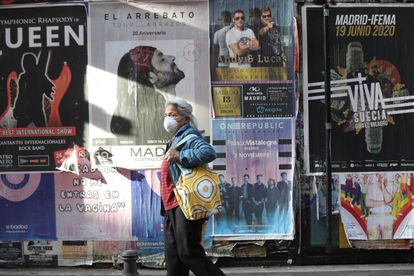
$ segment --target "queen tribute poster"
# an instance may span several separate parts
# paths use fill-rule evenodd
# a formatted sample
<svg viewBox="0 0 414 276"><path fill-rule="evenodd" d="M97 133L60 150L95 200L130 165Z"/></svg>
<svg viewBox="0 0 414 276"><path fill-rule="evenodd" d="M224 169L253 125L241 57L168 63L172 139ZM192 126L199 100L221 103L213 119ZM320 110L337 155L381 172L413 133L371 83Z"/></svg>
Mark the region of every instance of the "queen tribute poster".
<svg viewBox="0 0 414 276"><path fill-rule="evenodd" d="M414 40L412 34L414 23L414 5L395 6L363 6L338 5L330 8L329 15L330 78L331 82L332 142L332 171L340 172L414 171L414 126L414 77L412 73ZM324 136L325 126L324 78L323 39L323 16L321 7L306 7L303 14L304 36L304 92L305 158L308 173L313 174L322 172L324 168L325 150Z"/></svg>
<svg viewBox="0 0 414 276"><path fill-rule="evenodd" d="M85 5L23 6L9 6L0 8L0 152L0 172L44 172L56 170L60 152L76 144L83 145L84 123L88 119L84 91L84 83L87 60L87 41L86 12Z"/></svg>
<svg viewBox="0 0 414 276"><path fill-rule="evenodd" d="M216 0L210 2L210 54L211 90L213 102L214 117L243 117L248 118L271 117L288 117L293 116L294 89L293 26L293 1L278 0L268 1L254 1Z"/></svg>
<svg viewBox="0 0 414 276"><path fill-rule="evenodd" d="M185 2L156 3L90 3L91 23L91 43L90 66L88 71L90 123L89 130L89 144L92 154L92 161L95 166L116 166L131 169L142 169L159 168L164 154L165 144L169 137L163 126L165 102L170 98L179 97L191 103L200 128L209 136L209 88L206 82L208 73L208 1Z"/></svg>
<svg viewBox="0 0 414 276"><path fill-rule="evenodd" d="M213 144L217 152L218 157L213 163L213 168L219 175L219 183L223 209L219 214L214 216L212 234L216 239L233 240L293 239L294 232L292 199L293 191L293 183L292 185L294 154L293 147L294 143L293 120L289 119L217 119L213 120Z"/></svg>

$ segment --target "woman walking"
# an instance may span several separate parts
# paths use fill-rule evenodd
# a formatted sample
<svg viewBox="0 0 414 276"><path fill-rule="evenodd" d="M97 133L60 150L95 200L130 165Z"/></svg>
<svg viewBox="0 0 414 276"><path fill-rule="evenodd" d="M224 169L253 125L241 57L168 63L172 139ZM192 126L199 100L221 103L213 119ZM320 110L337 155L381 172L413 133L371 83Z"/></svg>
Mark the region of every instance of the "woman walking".
<svg viewBox="0 0 414 276"><path fill-rule="evenodd" d="M202 166L212 161L216 158L216 153L210 144L204 141L196 126L195 119L192 113L192 106L184 100L177 98L173 98L166 101L165 111L164 128L169 132L172 137L170 141L167 145L166 153L161 168L161 195L163 207L161 212L164 214L164 238L167 274L169 276L184 276L189 275L189 269L197 276L206 276L225 275L206 255L202 243L202 226L206 219L194 220L187 220L180 208L174 193L174 187L178 182L181 171L177 165L177 162L186 168L194 168L198 166ZM195 134L186 142L177 149L175 148L188 134Z"/></svg>

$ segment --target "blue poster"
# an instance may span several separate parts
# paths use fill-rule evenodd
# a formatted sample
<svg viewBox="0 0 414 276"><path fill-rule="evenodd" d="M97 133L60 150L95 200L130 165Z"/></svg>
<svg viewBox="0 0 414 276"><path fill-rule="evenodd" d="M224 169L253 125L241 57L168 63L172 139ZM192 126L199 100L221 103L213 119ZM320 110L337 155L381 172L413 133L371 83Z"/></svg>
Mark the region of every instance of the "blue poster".
<svg viewBox="0 0 414 276"><path fill-rule="evenodd" d="M160 213L161 208L160 185L160 170L147 170L145 171L131 171L131 176L132 216L132 235L138 238L138 243L137 245L139 253L146 254L151 254L158 253L163 251L163 231L162 233L163 218Z"/></svg>
<svg viewBox="0 0 414 276"><path fill-rule="evenodd" d="M0 179L0 240L6 241L39 240L56 240L55 194L54 187L54 178L53 174L1 174Z"/></svg>
<svg viewBox="0 0 414 276"><path fill-rule="evenodd" d="M220 188L223 208L222 212L215 216L212 231L213 236L218 239L236 240L269 239L293 239L294 225L292 197L293 192L294 146L293 119L275 119L213 119L213 144L218 154L218 158L213 162L213 168L219 175Z"/></svg>

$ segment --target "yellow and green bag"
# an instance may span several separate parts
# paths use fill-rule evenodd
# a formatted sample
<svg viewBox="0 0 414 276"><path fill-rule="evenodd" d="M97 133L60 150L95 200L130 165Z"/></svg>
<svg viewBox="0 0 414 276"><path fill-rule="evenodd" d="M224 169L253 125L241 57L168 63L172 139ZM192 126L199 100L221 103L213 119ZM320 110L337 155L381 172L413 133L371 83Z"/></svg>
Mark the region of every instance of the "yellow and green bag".
<svg viewBox="0 0 414 276"><path fill-rule="evenodd" d="M180 207L185 216L189 220L196 220L204 218L219 212L222 208L220 194L218 176L215 172L201 166L190 169L184 168L181 164L177 163L181 173L179 180L174 190L174 192ZM189 134L175 147L177 148L196 135L194 134Z"/></svg>

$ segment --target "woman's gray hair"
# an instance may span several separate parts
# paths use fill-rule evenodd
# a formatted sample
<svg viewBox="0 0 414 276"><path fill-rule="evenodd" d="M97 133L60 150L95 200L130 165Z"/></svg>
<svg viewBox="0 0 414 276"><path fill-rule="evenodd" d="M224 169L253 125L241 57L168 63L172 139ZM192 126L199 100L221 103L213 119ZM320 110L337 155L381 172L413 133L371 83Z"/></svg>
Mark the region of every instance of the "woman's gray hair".
<svg viewBox="0 0 414 276"><path fill-rule="evenodd" d="M170 98L166 100L165 107L169 105L173 105L176 107L178 112L181 116L185 116L189 118L189 122L190 126L196 129L198 129L196 119L192 113L193 109L192 105L183 99L178 97L173 97L175 98Z"/></svg>

